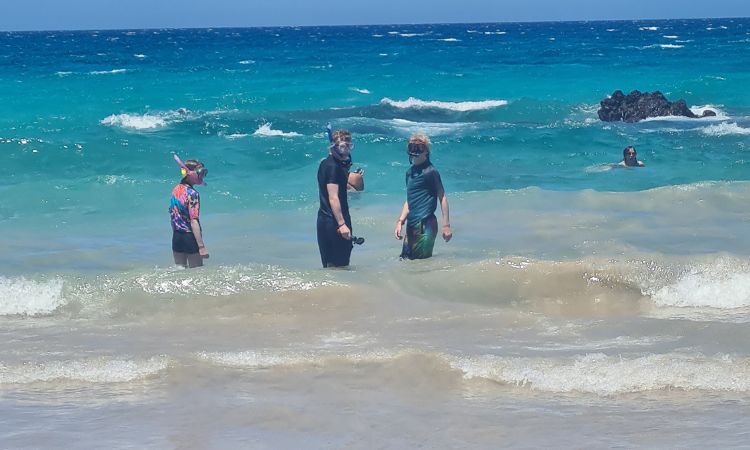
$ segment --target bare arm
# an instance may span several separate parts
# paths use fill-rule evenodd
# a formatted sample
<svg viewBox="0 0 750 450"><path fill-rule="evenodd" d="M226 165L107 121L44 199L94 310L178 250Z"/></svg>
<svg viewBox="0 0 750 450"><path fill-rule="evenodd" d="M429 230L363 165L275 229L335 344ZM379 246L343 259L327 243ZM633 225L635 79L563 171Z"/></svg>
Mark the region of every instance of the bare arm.
<svg viewBox="0 0 750 450"><path fill-rule="evenodd" d="M409 212L408 201L405 201L400 215L396 222L396 227L394 233L396 238L400 240L402 239L401 231L404 223Z"/></svg>
<svg viewBox="0 0 750 450"><path fill-rule="evenodd" d="M442 236L446 242L450 241L452 237L452 232L450 224L449 213L449 206L447 197L444 191L441 186L438 192L438 198L440 202L441 206L443 225Z"/></svg>
<svg viewBox="0 0 750 450"><path fill-rule="evenodd" d="M338 184L329 183L326 185L329 202L335 220L338 225L337 231L343 239L351 240L351 231L345 222L341 208L341 205L338 196Z"/></svg>
<svg viewBox="0 0 750 450"><path fill-rule="evenodd" d="M205 246L204 242L202 238L202 233L200 225L198 219L191 219L191 225L194 236L198 245L199 253L203 258L208 258L209 254Z"/></svg>

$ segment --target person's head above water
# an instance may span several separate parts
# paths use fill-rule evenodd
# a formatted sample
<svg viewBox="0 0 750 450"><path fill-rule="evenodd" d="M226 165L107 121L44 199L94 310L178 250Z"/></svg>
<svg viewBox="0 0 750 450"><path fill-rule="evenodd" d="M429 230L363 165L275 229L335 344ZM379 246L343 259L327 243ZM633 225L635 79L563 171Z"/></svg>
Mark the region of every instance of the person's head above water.
<svg viewBox="0 0 750 450"><path fill-rule="evenodd" d="M634 146L626 146L623 151L623 161L619 164L629 167L643 167L645 164L637 159L637 154L636 150Z"/></svg>
<svg viewBox="0 0 750 450"><path fill-rule="evenodd" d="M410 162L415 163L420 163L429 158L430 148L431 143L428 137L423 134L420 133L414 134L410 137L407 147L407 153L409 156Z"/></svg>

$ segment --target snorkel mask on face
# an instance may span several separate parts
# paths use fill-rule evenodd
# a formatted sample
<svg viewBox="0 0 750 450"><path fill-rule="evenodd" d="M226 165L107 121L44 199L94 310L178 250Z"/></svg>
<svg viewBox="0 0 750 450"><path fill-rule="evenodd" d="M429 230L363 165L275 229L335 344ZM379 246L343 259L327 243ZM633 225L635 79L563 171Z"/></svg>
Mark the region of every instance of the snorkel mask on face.
<svg viewBox="0 0 750 450"><path fill-rule="evenodd" d="M326 130L329 141L329 149L334 157L342 167L348 169L352 166L352 161L350 153L355 147L352 142L344 142L337 144L334 142L333 133L330 123L326 125ZM348 149L348 153L344 155L344 149Z"/></svg>
<svg viewBox="0 0 750 450"><path fill-rule="evenodd" d="M179 157L177 154L172 154L175 160L181 169L181 175L183 179L187 178L187 181L194 185L205 185L204 177L207 176L208 170L204 166L200 166L194 170L190 169Z"/></svg>
<svg viewBox="0 0 750 450"><path fill-rule="evenodd" d="M415 142L410 142L407 147L407 153L409 156L409 160L410 164L414 164L413 163L414 158L421 156L421 155L429 150L426 144Z"/></svg>

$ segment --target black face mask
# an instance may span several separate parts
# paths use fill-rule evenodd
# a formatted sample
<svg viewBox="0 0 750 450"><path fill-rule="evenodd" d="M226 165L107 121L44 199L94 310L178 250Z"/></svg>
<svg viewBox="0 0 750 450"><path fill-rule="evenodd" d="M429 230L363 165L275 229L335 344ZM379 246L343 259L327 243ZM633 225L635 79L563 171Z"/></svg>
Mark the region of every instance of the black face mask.
<svg viewBox="0 0 750 450"><path fill-rule="evenodd" d="M352 165L352 160L350 156L347 156L347 157L343 159L335 158L339 165L344 168L348 170Z"/></svg>
<svg viewBox="0 0 750 450"><path fill-rule="evenodd" d="M410 164L413 164L413 159L420 156L427 151L426 146L422 144L414 143L409 143L407 149L407 153L409 156L409 160Z"/></svg>

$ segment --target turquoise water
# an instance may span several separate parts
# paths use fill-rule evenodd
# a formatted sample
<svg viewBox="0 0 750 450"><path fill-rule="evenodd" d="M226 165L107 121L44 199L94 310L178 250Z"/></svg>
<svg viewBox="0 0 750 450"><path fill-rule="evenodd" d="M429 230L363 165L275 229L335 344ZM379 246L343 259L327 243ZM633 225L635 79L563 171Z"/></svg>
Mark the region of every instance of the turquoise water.
<svg viewBox="0 0 750 450"><path fill-rule="evenodd" d="M425 130L435 141L435 158L451 191L518 189L534 186L550 190L630 191L710 180L747 180L744 149L748 134L748 21L728 19L708 21L682 21L406 26L371 27L7 33L0 36L0 76L2 151L6 175L0 183L5 197L0 217L12 229L63 221L111 224L139 209L139 217L160 215L165 192L177 176L169 152L202 159L211 169L211 186L203 193L207 214L250 208L285 208L304 205L315 199L310 176L325 151L324 123L353 130L357 140L356 162L369 169L368 190L374 194L401 194L401 175L405 166L404 139L414 130ZM616 89L660 90L673 99L683 98L693 106L711 105L720 109L721 120L609 124L596 121L597 102ZM637 145L639 156L653 169L635 174L595 170L597 165L616 162L626 144ZM266 128L294 136L257 136ZM453 103L429 107L407 99ZM494 108L492 101L509 103Z"/></svg>
<svg viewBox="0 0 750 450"><path fill-rule="evenodd" d="M13 448L53 448L67 435L72 447L206 448L539 447L695 447L744 445L750 399L750 273L747 205L750 201L750 19L292 28L0 33L0 248L0 333L7 345L0 351L0 422L11 424L0 440ZM325 124L354 132L354 164L366 170L366 191L350 196L354 233L368 240L354 251L350 271L321 270L315 235L317 163L326 155ZM392 229L405 198L406 140L412 132L428 133L450 203L454 240L436 243L434 258L402 263ZM168 202L179 172L171 154L202 160L211 171L201 192L204 237L211 256L205 268L183 272L172 267ZM665 118L633 124L599 122L596 113L599 101L616 90L662 91L672 101L683 97L694 110L714 109L719 116L708 119ZM636 145L644 169L612 169L626 145Z"/></svg>

